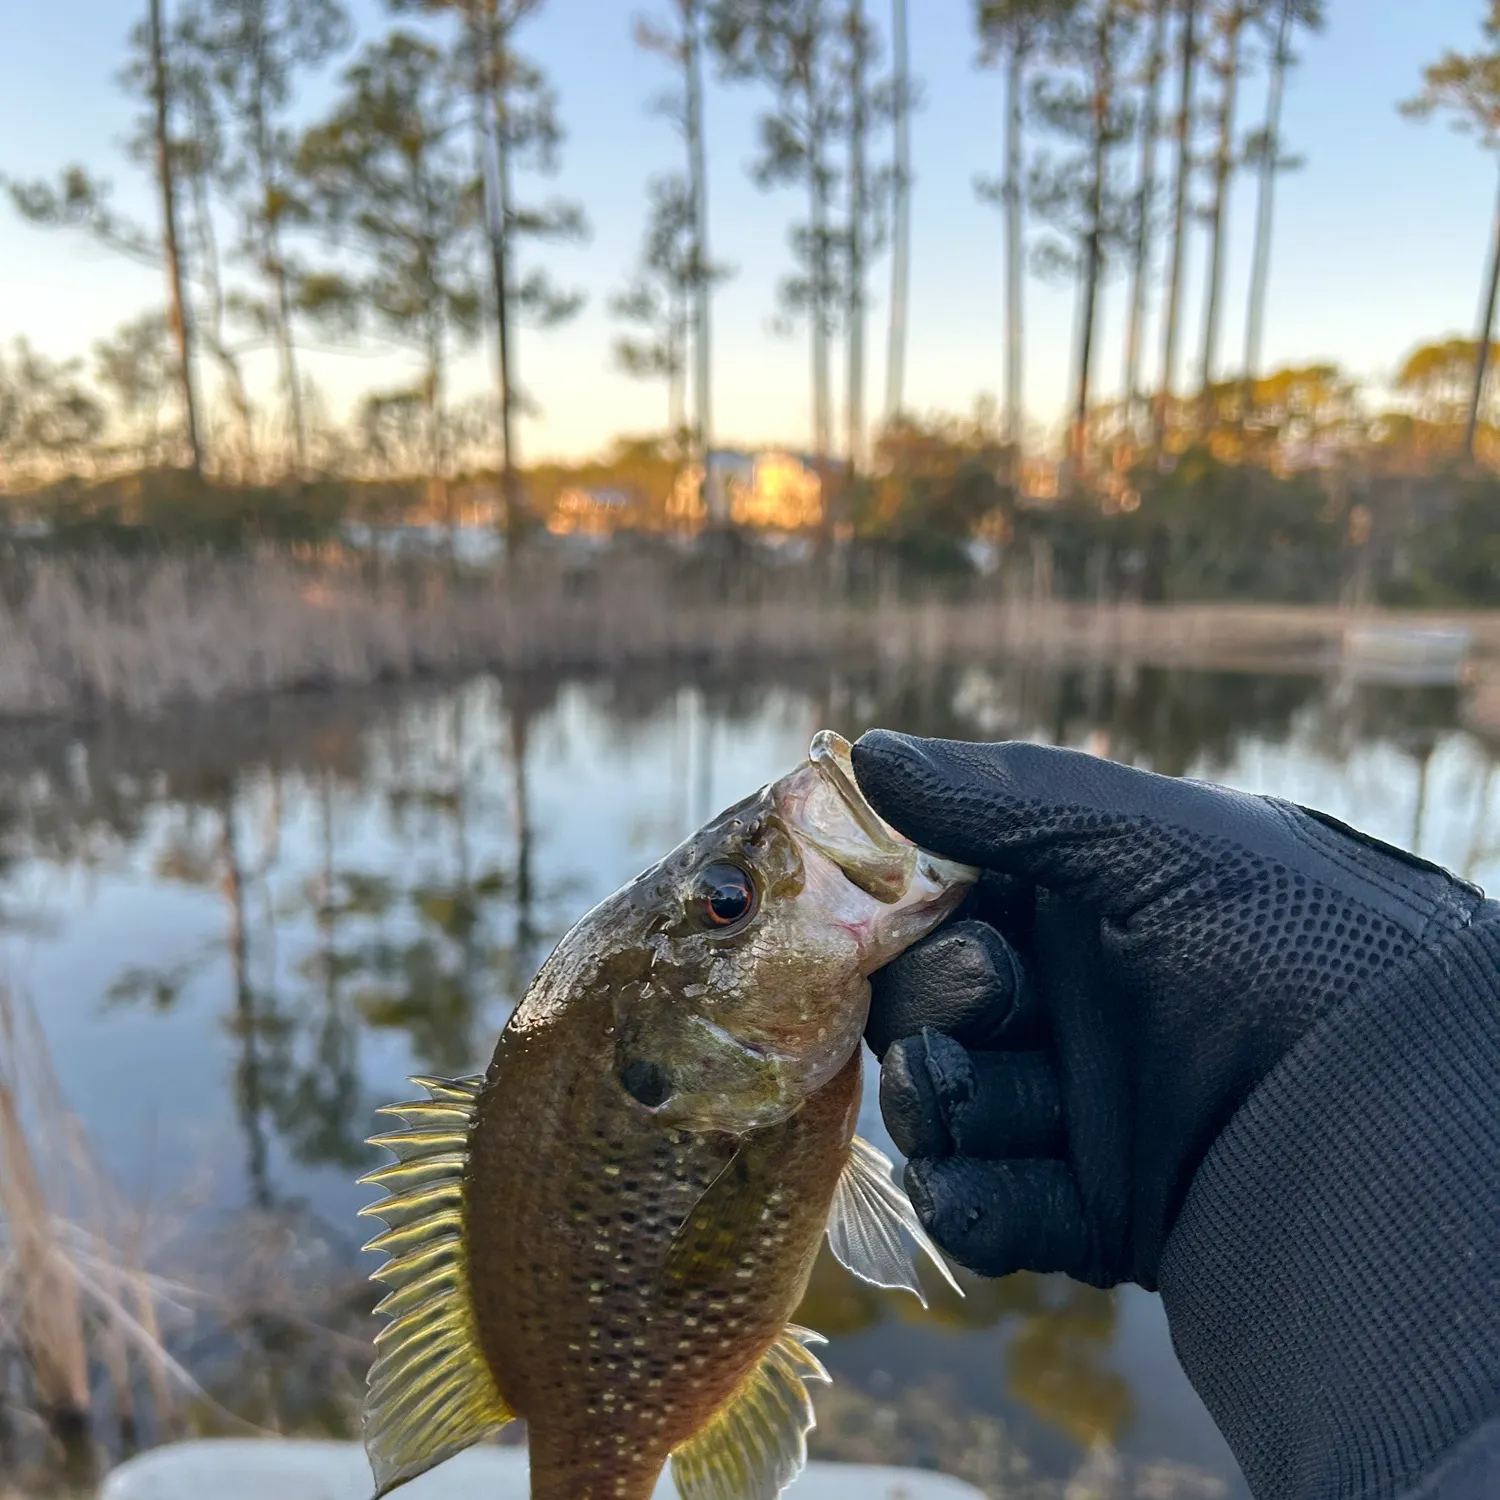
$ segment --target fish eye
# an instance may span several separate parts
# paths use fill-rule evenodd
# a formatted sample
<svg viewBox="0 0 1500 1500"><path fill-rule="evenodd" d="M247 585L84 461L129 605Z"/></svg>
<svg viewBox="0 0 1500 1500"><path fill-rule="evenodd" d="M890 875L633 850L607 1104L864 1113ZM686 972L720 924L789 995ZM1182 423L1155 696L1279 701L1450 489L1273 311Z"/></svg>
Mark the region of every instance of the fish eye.
<svg viewBox="0 0 1500 1500"><path fill-rule="evenodd" d="M696 877L688 902L689 911L705 929L721 931L742 925L753 915L757 905L757 896L754 882L748 873L736 864L721 860L707 866Z"/></svg>

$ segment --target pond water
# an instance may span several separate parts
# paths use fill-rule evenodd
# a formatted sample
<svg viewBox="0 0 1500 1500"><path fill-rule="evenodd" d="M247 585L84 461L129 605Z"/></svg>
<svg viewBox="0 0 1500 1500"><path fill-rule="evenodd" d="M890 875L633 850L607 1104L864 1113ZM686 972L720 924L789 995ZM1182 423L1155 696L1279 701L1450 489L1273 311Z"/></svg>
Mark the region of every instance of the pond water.
<svg viewBox="0 0 1500 1500"><path fill-rule="evenodd" d="M1364 685L1334 678L1038 666L997 660L902 676L841 664L758 682L646 674L606 680L500 680L278 700L125 728L7 733L0 751L0 976L36 1006L66 1100L82 1119L94 1156L126 1202L149 1202L171 1218L177 1255L251 1216L318 1224L324 1253L354 1264L371 1190L356 1186L377 1105L410 1096L407 1074L481 1071L507 1013L550 944L584 910L722 806L792 765L821 726L854 736L873 723L929 734L1050 741L1307 802L1491 885L1500 884L1500 818L1490 815L1495 750L1465 728L1454 689ZM802 1319L827 1333L836 1386L824 1404L815 1453L946 1467L998 1494L1245 1497L1233 1460L1175 1364L1158 1299L1130 1288L1109 1295L1053 1278L1016 1276L921 1310L912 1299L874 1293L821 1262ZM867 1089L862 1131L891 1149ZM215 1392L233 1410L242 1394L230 1383Z"/></svg>

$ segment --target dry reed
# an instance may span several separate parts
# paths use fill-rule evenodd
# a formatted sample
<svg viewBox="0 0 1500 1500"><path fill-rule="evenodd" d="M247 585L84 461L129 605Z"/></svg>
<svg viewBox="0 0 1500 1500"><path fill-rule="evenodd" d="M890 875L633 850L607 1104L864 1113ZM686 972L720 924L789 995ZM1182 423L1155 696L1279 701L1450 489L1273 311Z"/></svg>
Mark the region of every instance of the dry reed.
<svg viewBox="0 0 1500 1500"><path fill-rule="evenodd" d="M241 557L35 557L14 571L0 597L0 716L14 718L113 711L136 713L268 693L447 674L480 668L615 668L644 663L694 662L727 669L738 663L837 658L840 654L910 663L1007 652L1076 659L1315 666L1329 659L1353 616L1324 608L1075 606L979 595L957 602L844 602L832 596L814 567L775 570L772 589L742 603L698 577L686 588L672 559L613 554L589 569L571 571L554 557L537 556L513 583L498 573L453 573L441 566L374 567L335 557L309 563L270 551ZM1500 652L1500 616L1470 617L1480 651Z"/></svg>
<svg viewBox="0 0 1500 1500"><path fill-rule="evenodd" d="M0 1402L10 1419L12 1446L29 1455L40 1449L44 1468L59 1468L69 1484L87 1483L95 1471L101 1446L124 1452L139 1446L148 1431L158 1440L174 1432L187 1400L202 1397L194 1380L168 1350L162 1322L183 1315L186 1289L149 1272L146 1263L148 1237L143 1215L123 1205L92 1156L77 1118L68 1110L38 1019L30 1006L0 984Z"/></svg>

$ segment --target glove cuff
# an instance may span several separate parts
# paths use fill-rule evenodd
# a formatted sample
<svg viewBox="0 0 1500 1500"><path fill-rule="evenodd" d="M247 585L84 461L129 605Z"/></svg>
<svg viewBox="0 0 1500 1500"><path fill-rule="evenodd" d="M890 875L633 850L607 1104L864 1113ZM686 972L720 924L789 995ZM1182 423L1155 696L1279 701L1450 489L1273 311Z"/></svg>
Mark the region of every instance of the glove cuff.
<svg viewBox="0 0 1500 1500"><path fill-rule="evenodd" d="M1500 921L1465 928L1386 971L1377 987L1333 1011L1301 1039L1237 1112L1200 1166L1162 1257L1160 1285L1178 1355L1259 1496L1386 1500L1416 1485L1452 1447L1500 1412Z"/></svg>

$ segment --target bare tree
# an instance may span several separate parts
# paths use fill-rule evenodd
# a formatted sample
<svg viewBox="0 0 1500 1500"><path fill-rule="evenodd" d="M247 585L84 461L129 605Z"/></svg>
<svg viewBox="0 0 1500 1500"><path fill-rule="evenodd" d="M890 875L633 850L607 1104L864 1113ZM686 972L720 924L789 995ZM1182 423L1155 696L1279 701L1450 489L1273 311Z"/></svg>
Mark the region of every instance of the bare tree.
<svg viewBox="0 0 1500 1500"><path fill-rule="evenodd" d="M257 470L253 410L240 358L246 350L231 341L227 330L228 300L213 199L223 154L223 136L201 57L173 31L168 34L168 68L174 82L174 99L180 124L172 144L178 182L185 192L190 250L188 260L195 291L193 332L196 344L211 358L219 374L222 396L231 412L237 436L237 467L242 477L252 477ZM217 467L223 472L231 444L219 435L214 445Z"/></svg>
<svg viewBox="0 0 1500 1500"><path fill-rule="evenodd" d="M1468 54L1450 51L1424 69L1422 91L1400 107L1411 118L1426 118L1439 109L1453 114L1455 129L1476 133L1485 149L1500 150L1500 0L1490 0L1489 12L1480 29L1487 47ZM1494 231L1478 330L1473 384L1464 442L1465 452L1472 460L1493 335L1497 298L1500 294L1500 195L1497 195Z"/></svg>
<svg viewBox="0 0 1500 1500"><path fill-rule="evenodd" d="M155 127L157 166L163 218L163 246L169 289L169 321L177 348L179 380L186 437L193 474L201 474L202 461L192 359L192 339L190 315L183 285L183 263L178 240L174 163L169 126L170 90L163 39L162 0L149 0L149 25L155 101Z"/></svg>
<svg viewBox="0 0 1500 1500"><path fill-rule="evenodd" d="M637 44L668 59L680 72L682 88L669 91L658 103L680 132L686 151L686 181L692 232L689 290L693 377L693 446L703 468L706 507L711 527L728 525L728 495L716 478L710 459L713 427L712 386L712 289L725 270L714 266L710 251L702 69L704 0L673 0L676 16L675 28L669 29L644 20L636 23Z"/></svg>
<svg viewBox="0 0 1500 1500"><path fill-rule="evenodd" d="M178 161L171 124L178 83L167 56L161 0L148 0L147 17L132 33L131 43L139 59L120 76L122 84L149 104L149 116L139 123L133 154L153 169L162 210L162 231L156 241L143 228L117 215L110 205L111 185L77 165L65 169L56 183L4 181L15 207L28 221L42 227L78 229L109 248L143 264L164 266L168 285L168 319L177 349L175 380L181 405L185 446L193 473L202 473L203 449L193 369L194 321L185 288L186 266L178 232L176 185Z"/></svg>
<svg viewBox="0 0 1500 1500"><path fill-rule="evenodd" d="M1004 173L1000 178L977 176L974 186L979 197L1001 208L1004 216L1005 350L1005 385L1006 439L1014 462L1021 452L1024 417L1024 350L1025 206L1024 121L1026 85L1032 65L1046 56L1048 47L1057 41L1079 0L976 0L975 20L979 39L979 62L985 66L1005 69Z"/></svg>
<svg viewBox="0 0 1500 1500"><path fill-rule="evenodd" d="M1219 83L1216 119L1216 143L1211 169L1211 185L1206 217L1209 239L1200 366L1200 420L1206 416L1217 355L1229 181L1238 164L1234 131L1238 89L1244 66L1243 40L1246 26L1262 8L1263 0L1225 0L1211 16L1220 47L1210 66Z"/></svg>
<svg viewBox="0 0 1500 1500"><path fill-rule="evenodd" d="M467 80L483 183L484 222L489 253L491 309L495 329L500 417L500 461L508 558L514 558L524 538L514 418L524 404L516 373L515 332L520 321L547 328L573 317L584 304L583 293L561 290L542 267L518 271L519 243L528 238L555 242L584 239L588 232L587 219L578 203L558 197L528 208L514 200L513 174L527 167L549 175L556 171L563 134L555 94L541 69L516 49L517 30L540 10L545 0L391 0L393 10L453 15L460 24L453 55L458 75Z"/></svg>
<svg viewBox="0 0 1500 1500"><path fill-rule="evenodd" d="M1242 409L1247 418L1252 414L1255 380L1258 375L1269 282L1274 190L1277 175L1300 164L1299 158L1282 154L1280 125L1286 76L1295 59L1291 46L1293 31L1298 24L1319 31L1324 20L1322 0L1279 0L1272 23L1269 77L1265 121L1260 131L1247 145L1247 157L1257 166L1257 204L1246 322Z"/></svg>
<svg viewBox="0 0 1500 1500"><path fill-rule="evenodd" d="M98 400L78 382L79 361L54 362L32 349L25 339L15 339L9 360L0 349L0 469L44 478L60 469L74 469L94 448L105 429L106 416Z"/></svg>
<svg viewBox="0 0 1500 1500"><path fill-rule="evenodd" d="M1079 287L1075 336L1075 395L1069 452L1076 473L1087 458L1088 418L1100 292L1109 261L1127 245L1131 200L1116 172L1117 151L1133 130L1133 108L1119 87L1120 58L1128 41L1130 17L1119 0L1096 0L1079 8L1060 45L1060 55L1070 66L1064 74L1039 79L1033 91L1033 108L1040 124L1059 138L1076 143L1077 150L1056 160L1046 153L1039 155L1029 176L1033 210L1062 235L1062 242L1044 240L1038 247L1038 264L1044 269L1074 275Z"/></svg>
<svg viewBox="0 0 1500 1500"><path fill-rule="evenodd" d="M760 81L774 93L774 105L761 119L761 153L751 171L762 188L791 183L805 184L808 196L808 220L793 227L790 239L799 270L782 281L781 302L787 312L806 316L810 332L812 372L812 444L814 458L821 468L831 448L830 345L839 317L839 231L833 221L833 197L840 178L831 153L846 124L844 84L837 54L838 22L831 0L718 0L711 10L710 36L725 73L729 78Z"/></svg>
<svg viewBox="0 0 1500 1500"><path fill-rule="evenodd" d="M842 29L843 55L848 101L846 128L848 156L844 242L844 329L846 341L846 451L851 475L865 466L867 437L865 409L866 386L865 347L869 260L885 246L886 210L893 174L891 165L870 163L870 132L891 114L894 102L891 82L871 76L878 49L876 34L865 13L863 0L847 0Z"/></svg>
<svg viewBox="0 0 1500 1500"><path fill-rule="evenodd" d="M846 256L847 266L844 320L847 344L846 395L846 454L851 474L863 468L865 428L864 405L865 389L864 355L866 276L866 245L870 200L867 164L867 137L871 104L868 71L872 39L866 23L862 0L849 0L844 23L849 105Z"/></svg>
<svg viewBox="0 0 1500 1500"><path fill-rule="evenodd" d="M666 379L668 399L668 433L680 442L689 430L685 384L688 356L690 305L695 282L695 213L691 188L682 176L670 175L654 179L647 187L651 203L638 269L628 287L610 300L611 313L636 327L639 332L617 338L614 348L616 364L637 378Z"/></svg>
<svg viewBox="0 0 1500 1500"><path fill-rule="evenodd" d="M1154 422L1154 438L1158 449L1163 445L1173 391L1185 253L1187 196L1192 169L1194 81L1197 40L1198 0L1180 0L1181 12L1178 47L1179 99L1175 125L1176 153L1174 176L1170 265L1162 328L1162 359Z"/></svg>
<svg viewBox="0 0 1500 1500"><path fill-rule="evenodd" d="M228 301L213 202L223 175L225 135L206 59L196 44L197 19L189 10L161 34L167 74L171 84L170 150L185 251L184 262L191 287L193 345L212 359L238 431L238 471L244 476L254 471L253 414L240 361L248 346L232 344L226 332ZM155 71L148 26L139 26L133 31L127 62L118 75L122 88L152 104L138 119L127 148L134 159L155 170L158 149L154 103ZM221 438L212 443L218 469L226 472L231 444ZM206 414L200 402L200 427Z"/></svg>
<svg viewBox="0 0 1500 1500"><path fill-rule="evenodd" d="M1142 81L1143 97L1140 130L1140 164L1134 210L1134 242L1131 248L1131 284L1126 337L1126 354L1122 392L1128 418L1133 424L1141 392L1140 369L1145 313L1152 258L1152 233L1156 194L1156 148L1161 129L1159 94L1166 61L1167 24L1170 0L1150 0L1151 26Z"/></svg>
<svg viewBox="0 0 1500 1500"><path fill-rule="evenodd" d="M138 468L167 462L171 448L162 431L162 408L169 402L178 373L169 321L160 310L153 310L123 324L112 336L97 341L93 347L96 382L109 394L120 420L119 436L111 446L115 452L128 454Z"/></svg>
<svg viewBox="0 0 1500 1500"><path fill-rule="evenodd" d="M456 144L465 121L442 51L427 39L396 30L371 43L345 72L342 91L327 118L305 132L294 161L296 188L309 214L341 252L338 262L301 279L299 305L309 314L350 333L367 329L421 354L423 370L417 388L428 422L428 472L443 490L449 466L446 445L446 395L449 349L478 337L483 289L473 270L480 191L470 157Z"/></svg>
<svg viewBox="0 0 1500 1500"><path fill-rule="evenodd" d="M306 468L307 436L294 327L296 269L289 260L286 239L297 208L290 181L295 136L289 117L298 75L323 64L347 46L353 32L340 0L196 0L184 13L179 29L181 45L197 54L223 132L224 152L218 163L219 185L234 208L238 222L237 252L257 273L264 290L256 297L241 292L230 299L230 306L276 348L295 469Z"/></svg>
<svg viewBox="0 0 1500 1500"><path fill-rule="evenodd" d="M890 425L903 413L910 270L910 219L912 186L910 116L914 100L908 53L907 0L892 0L892 116L893 132L891 284L886 376L885 422Z"/></svg>

